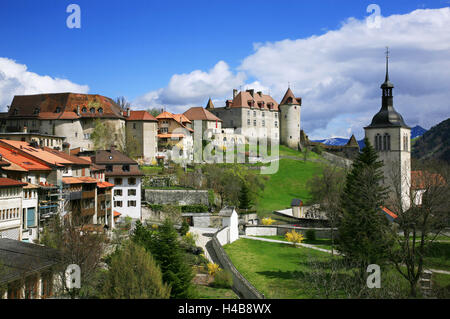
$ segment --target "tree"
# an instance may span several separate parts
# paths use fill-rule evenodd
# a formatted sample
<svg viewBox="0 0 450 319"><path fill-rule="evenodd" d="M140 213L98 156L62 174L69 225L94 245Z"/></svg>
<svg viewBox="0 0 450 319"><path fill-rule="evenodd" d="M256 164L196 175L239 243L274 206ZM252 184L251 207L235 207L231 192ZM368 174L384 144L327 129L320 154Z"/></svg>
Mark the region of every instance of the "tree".
<svg viewBox="0 0 450 319"><path fill-rule="evenodd" d="M192 296L194 292L191 282L194 276L192 270L186 262L184 252L181 247L178 238L178 234L173 225L171 219L166 219L162 225L156 229L151 229L144 227L141 223L137 223L132 236L132 240L144 246L146 250L152 254L160 267L163 275L163 279L165 283L170 284L172 288L170 298L188 298Z"/></svg>
<svg viewBox="0 0 450 319"><path fill-rule="evenodd" d="M246 183L242 183L241 191L239 197L239 208L242 209L248 210L251 206L252 204L249 195L249 189Z"/></svg>
<svg viewBox="0 0 450 319"><path fill-rule="evenodd" d="M319 204L319 210L324 212L327 218L331 228L331 235L332 255L334 250L335 234L334 229L336 228L338 219L340 215L340 206L339 202L344 188L346 172L334 165L332 166L325 166L321 175L317 175L308 181L308 187L313 201Z"/></svg>
<svg viewBox="0 0 450 319"><path fill-rule="evenodd" d="M151 108L146 111L149 112L152 116L156 117L163 112L161 111L163 110L156 108Z"/></svg>
<svg viewBox="0 0 450 319"><path fill-rule="evenodd" d="M102 260L107 243L107 239L104 233L95 233L86 229L87 224L84 221L83 217L77 214L71 214L64 217L63 223L59 215L54 216L47 226L44 229L40 242L42 244L59 250L61 254L61 264L65 266L61 269L61 294L70 293L72 298L81 295L88 296L95 285L94 280L98 271L101 267ZM81 267L81 289L73 289L69 291L65 284L65 267L70 264L75 264Z"/></svg>
<svg viewBox="0 0 450 319"><path fill-rule="evenodd" d="M428 162L419 164L412 177L412 181L405 176L405 172L393 171L389 174L393 189L392 195L388 203L389 208L397 214L396 223L392 230L392 235L395 239L396 245L392 246L390 252L390 259L399 273L407 280L410 286L410 296L417 297L417 285L424 269L424 259L428 251L433 245L437 237L448 225L450 201L450 191L449 187L450 167L445 163L438 163ZM402 182L409 190L409 206L405 206L404 201L405 194L400 190Z"/></svg>
<svg viewBox="0 0 450 319"><path fill-rule="evenodd" d="M130 103L128 102L124 96L119 96L121 97L117 97L115 101L121 108L121 109L125 111L126 110L130 107Z"/></svg>
<svg viewBox="0 0 450 319"><path fill-rule="evenodd" d="M102 298L117 299L165 299L170 297L170 287L166 284L164 284L161 271L150 253L146 251L143 247L131 241L126 241L124 245L113 254L109 263L109 267L103 283Z"/></svg>
<svg viewBox="0 0 450 319"><path fill-rule="evenodd" d="M376 152L368 140L369 139L365 139L365 147L355 160L349 175L347 175L345 187L340 201L342 217L339 218L338 225L339 241L337 247L346 257L356 263L359 267L361 279L365 278L367 274L366 269L369 264L380 264L385 261L387 257L386 253L393 242L391 241L389 235L388 219L380 212L380 207L382 207L387 194L386 189L382 184L383 175L382 168L383 163L379 161Z"/></svg>

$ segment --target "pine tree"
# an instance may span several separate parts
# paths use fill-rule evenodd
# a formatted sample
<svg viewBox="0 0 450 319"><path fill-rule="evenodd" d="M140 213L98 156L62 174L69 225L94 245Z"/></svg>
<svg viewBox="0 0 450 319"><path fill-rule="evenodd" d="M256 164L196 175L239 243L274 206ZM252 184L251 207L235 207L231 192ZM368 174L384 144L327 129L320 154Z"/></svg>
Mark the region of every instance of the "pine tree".
<svg viewBox="0 0 450 319"><path fill-rule="evenodd" d="M246 183L242 183L241 189L239 197L239 207L240 209L244 209L246 210L250 208L252 204L251 201L249 194L249 189Z"/></svg>
<svg viewBox="0 0 450 319"><path fill-rule="evenodd" d="M383 177L382 167L383 163L379 159L375 150L367 139L365 139L365 147L353 163L352 169L346 180L346 183L340 204L342 212L342 216L338 222L338 232L339 236L338 249L349 259L359 266L361 279L365 277L367 265L375 263L380 265L386 258L386 252L392 243L388 234L388 221L380 211L380 208L383 204L387 195L387 189L382 185Z"/></svg>

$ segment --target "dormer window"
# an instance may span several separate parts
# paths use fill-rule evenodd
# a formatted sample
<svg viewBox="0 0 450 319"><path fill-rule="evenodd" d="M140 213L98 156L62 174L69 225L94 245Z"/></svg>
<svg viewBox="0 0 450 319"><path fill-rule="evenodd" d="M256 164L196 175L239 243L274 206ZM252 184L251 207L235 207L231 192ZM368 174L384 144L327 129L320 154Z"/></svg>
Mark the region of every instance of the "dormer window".
<svg viewBox="0 0 450 319"><path fill-rule="evenodd" d="M18 114L18 109L14 109L13 114L16 115Z"/></svg>
<svg viewBox="0 0 450 319"><path fill-rule="evenodd" d="M99 108L98 111L99 114L103 114L103 109L101 108Z"/></svg>
<svg viewBox="0 0 450 319"><path fill-rule="evenodd" d="M113 169L112 165L106 165L106 172L112 172L113 170Z"/></svg>
<svg viewBox="0 0 450 319"><path fill-rule="evenodd" d="M124 172L129 172L130 170L130 165L124 165L123 164L122 169Z"/></svg>
<svg viewBox="0 0 450 319"><path fill-rule="evenodd" d="M56 113L60 113L61 112L61 108L60 107L56 107L55 112Z"/></svg>
<svg viewBox="0 0 450 319"><path fill-rule="evenodd" d="M94 114L95 112L95 108L93 107L91 108L90 109L90 113Z"/></svg>
<svg viewBox="0 0 450 319"><path fill-rule="evenodd" d="M86 113L87 112L87 108L85 107L83 107L82 110L83 113Z"/></svg>
<svg viewBox="0 0 450 319"><path fill-rule="evenodd" d="M39 114L40 110L37 106L34 110L34 114L36 115Z"/></svg>

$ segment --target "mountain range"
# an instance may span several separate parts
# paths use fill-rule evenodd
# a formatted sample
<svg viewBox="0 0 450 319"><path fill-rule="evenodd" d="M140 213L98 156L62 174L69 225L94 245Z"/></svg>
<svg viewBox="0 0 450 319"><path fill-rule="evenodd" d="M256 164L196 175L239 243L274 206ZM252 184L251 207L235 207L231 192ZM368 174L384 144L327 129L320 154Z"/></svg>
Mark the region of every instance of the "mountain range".
<svg viewBox="0 0 450 319"><path fill-rule="evenodd" d="M335 145L337 146L344 145L348 142L349 138L337 137L332 137L332 138L317 140L313 140L313 142L318 142L322 143L326 145ZM423 134L428 131L422 127L418 125L411 129L411 139L414 139L423 135ZM361 150L364 146L365 146L364 141L363 139L362 139L358 141Z"/></svg>
<svg viewBox="0 0 450 319"><path fill-rule="evenodd" d="M444 161L450 164L450 118L449 118L434 126L413 142L411 156L417 159L427 160L432 159Z"/></svg>

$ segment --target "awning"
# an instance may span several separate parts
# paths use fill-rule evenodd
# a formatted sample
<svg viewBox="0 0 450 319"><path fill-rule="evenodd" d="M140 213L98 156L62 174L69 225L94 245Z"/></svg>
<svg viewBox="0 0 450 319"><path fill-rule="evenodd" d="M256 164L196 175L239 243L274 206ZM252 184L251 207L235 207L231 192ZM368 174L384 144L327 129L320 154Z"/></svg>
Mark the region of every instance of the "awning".
<svg viewBox="0 0 450 319"><path fill-rule="evenodd" d="M385 207L381 207L382 212L383 212L388 219L388 220L392 222L393 221L398 217L398 216L387 208Z"/></svg>

